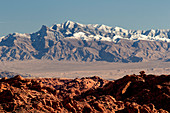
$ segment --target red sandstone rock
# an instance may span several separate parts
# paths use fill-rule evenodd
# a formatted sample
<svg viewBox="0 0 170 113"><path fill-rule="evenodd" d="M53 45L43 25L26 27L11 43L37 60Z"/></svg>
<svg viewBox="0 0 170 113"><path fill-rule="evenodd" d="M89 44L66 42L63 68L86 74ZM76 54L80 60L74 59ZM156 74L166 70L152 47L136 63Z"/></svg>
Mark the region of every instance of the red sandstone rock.
<svg viewBox="0 0 170 113"><path fill-rule="evenodd" d="M9 79L5 78L0 80L0 112L17 112L15 113L24 112L49 112L56 113L54 112L65 113L70 112L77 113L92 113L96 112L111 113L117 112L118 113L122 113L126 112L131 113L168 113L170 106L169 107L170 93L170 89L169 84L170 76L168 75L154 76L156 75L147 75L143 72L140 72L140 75L128 75L118 80L114 81L110 81L104 80L96 76L94 77L88 77L80 79L59 79L53 78L31 79L27 79L23 78L19 75L13 78Z"/></svg>

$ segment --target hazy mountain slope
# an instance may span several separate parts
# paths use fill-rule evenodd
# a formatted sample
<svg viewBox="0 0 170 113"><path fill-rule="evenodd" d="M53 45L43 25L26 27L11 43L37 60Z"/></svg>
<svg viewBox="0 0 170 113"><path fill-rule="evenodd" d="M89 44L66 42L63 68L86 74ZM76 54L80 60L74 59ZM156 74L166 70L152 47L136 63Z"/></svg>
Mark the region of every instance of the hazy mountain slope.
<svg viewBox="0 0 170 113"><path fill-rule="evenodd" d="M50 59L78 61L97 61L120 62L137 62L147 60L166 60L170 58L170 49L169 51L170 43L170 30L150 30L146 31L138 30L126 30L122 28L116 27L115 28L103 25L91 25L93 24L85 25L69 21L62 24L56 24L49 28L49 27L43 25L41 29L37 32L30 34L22 34L16 33L10 34L4 37L1 37L0 48L0 61L8 60L12 61L13 60L19 60L42 59Z"/></svg>

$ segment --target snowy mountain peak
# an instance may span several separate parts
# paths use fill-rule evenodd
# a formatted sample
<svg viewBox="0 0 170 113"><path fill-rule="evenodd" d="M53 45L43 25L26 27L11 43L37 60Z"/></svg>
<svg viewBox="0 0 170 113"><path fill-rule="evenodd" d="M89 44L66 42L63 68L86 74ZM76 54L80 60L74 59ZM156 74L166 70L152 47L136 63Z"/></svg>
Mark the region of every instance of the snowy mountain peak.
<svg viewBox="0 0 170 113"><path fill-rule="evenodd" d="M75 22L73 22L69 20L65 22L64 25L65 28L74 28Z"/></svg>
<svg viewBox="0 0 170 113"><path fill-rule="evenodd" d="M70 20L68 20L64 23L68 24L69 23L73 23L71 24L76 23Z"/></svg>
<svg viewBox="0 0 170 113"><path fill-rule="evenodd" d="M115 31L120 32L127 32L129 31L120 27L117 27L117 25L114 29Z"/></svg>
<svg viewBox="0 0 170 113"><path fill-rule="evenodd" d="M68 20L65 22L63 23L67 26L68 25L75 25L76 24L82 26L82 27L86 25L81 24L77 22L73 22L73 21Z"/></svg>
<svg viewBox="0 0 170 113"><path fill-rule="evenodd" d="M98 29L100 29L106 32L110 31L112 27L107 26L103 24L102 24L98 26Z"/></svg>

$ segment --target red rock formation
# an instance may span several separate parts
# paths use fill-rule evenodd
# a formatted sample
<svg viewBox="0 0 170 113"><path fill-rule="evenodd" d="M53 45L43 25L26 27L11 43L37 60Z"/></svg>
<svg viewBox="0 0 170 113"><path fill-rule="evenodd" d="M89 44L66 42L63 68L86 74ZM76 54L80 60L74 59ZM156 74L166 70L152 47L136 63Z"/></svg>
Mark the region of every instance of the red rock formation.
<svg viewBox="0 0 170 113"><path fill-rule="evenodd" d="M143 72L140 72L140 75L128 75L118 80L114 81L110 81L104 80L98 77L89 77L78 79L61 79L53 78L31 79L25 79L20 76L19 75L9 79L5 78L0 80L0 112L35 112L47 112L56 113L54 112L65 113L69 112L78 113L92 113L96 112L107 113L115 113L113 112L123 113L168 113L170 106L169 107L170 93L170 76L168 75L154 76L156 75L147 75Z"/></svg>

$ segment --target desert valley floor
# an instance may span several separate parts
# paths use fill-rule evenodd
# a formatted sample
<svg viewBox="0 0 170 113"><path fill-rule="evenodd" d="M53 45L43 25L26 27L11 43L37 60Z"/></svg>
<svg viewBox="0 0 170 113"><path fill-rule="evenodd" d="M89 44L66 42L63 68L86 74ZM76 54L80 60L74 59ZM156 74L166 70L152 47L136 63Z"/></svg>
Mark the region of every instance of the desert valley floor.
<svg viewBox="0 0 170 113"><path fill-rule="evenodd" d="M0 71L7 71L19 73L24 74L30 74L34 76L35 77L50 77L69 78L80 78L86 76L99 76L105 79L114 80L112 79L117 79L129 74L138 74L138 72L143 70L148 74L154 74L158 75L163 74L170 74L170 62L152 61L148 62L132 63L118 63L98 62L88 62L90 63L84 62L65 62L61 61L61 62L53 60L30 60L26 61L14 61L10 62L4 61L5 62L0 62Z"/></svg>

